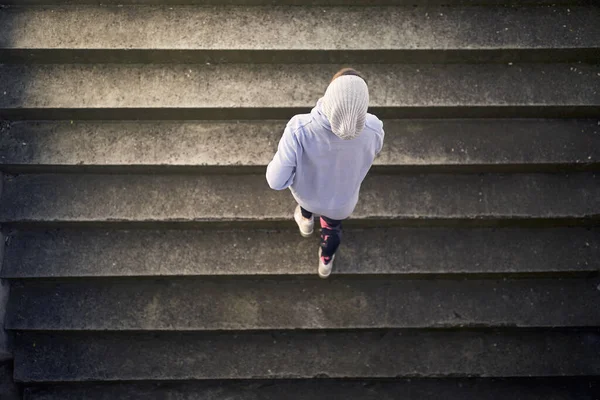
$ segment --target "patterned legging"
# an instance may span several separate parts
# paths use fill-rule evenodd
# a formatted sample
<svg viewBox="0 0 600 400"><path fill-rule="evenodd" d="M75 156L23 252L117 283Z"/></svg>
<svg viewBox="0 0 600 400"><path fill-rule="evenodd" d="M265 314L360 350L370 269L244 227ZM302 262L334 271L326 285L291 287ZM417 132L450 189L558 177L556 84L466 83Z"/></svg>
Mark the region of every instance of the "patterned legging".
<svg viewBox="0 0 600 400"><path fill-rule="evenodd" d="M342 220L334 220L321 215L321 240L320 244L322 251L322 257L329 258L333 256L337 250L341 242L342 230ZM302 215L306 218L310 218L314 215L305 209L301 208Z"/></svg>

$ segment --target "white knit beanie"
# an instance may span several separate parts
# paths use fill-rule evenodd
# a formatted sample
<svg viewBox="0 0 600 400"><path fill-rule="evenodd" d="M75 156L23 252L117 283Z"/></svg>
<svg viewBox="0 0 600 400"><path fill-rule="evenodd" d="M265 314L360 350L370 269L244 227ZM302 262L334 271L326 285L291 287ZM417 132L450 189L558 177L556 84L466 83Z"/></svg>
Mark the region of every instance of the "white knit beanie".
<svg viewBox="0 0 600 400"><path fill-rule="evenodd" d="M368 107L369 100L369 96L367 84L361 77L353 75L343 75L333 80L328 87L323 98L323 112L329 121L332 129L333 133L342 139L347 140L353 139L359 135L364 129Z"/></svg>

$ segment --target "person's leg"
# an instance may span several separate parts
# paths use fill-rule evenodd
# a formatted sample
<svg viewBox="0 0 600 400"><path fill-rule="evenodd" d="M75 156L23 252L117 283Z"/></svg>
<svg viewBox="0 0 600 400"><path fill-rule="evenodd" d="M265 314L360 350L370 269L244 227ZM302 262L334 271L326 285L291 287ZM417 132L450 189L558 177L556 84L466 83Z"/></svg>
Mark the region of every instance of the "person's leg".
<svg viewBox="0 0 600 400"><path fill-rule="evenodd" d="M304 237L309 237L313 234L314 228L314 219L312 213L311 213L300 206L298 204L294 212L294 219L298 226L300 231L300 234Z"/></svg>
<svg viewBox="0 0 600 400"><path fill-rule="evenodd" d="M301 207L300 206L301 213L303 217L307 219L311 219L313 215L314 214L310 212Z"/></svg>
<svg viewBox="0 0 600 400"><path fill-rule="evenodd" d="M341 242L342 228L342 221L338 220L335 220L322 216L321 219L321 253L322 260L324 264L328 264L331 260L338 248Z"/></svg>

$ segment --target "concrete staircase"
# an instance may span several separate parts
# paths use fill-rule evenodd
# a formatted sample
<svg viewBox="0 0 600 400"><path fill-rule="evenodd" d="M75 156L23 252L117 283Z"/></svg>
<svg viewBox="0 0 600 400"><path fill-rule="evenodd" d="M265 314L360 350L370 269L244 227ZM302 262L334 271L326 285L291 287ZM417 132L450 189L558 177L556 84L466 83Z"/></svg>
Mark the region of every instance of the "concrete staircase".
<svg viewBox="0 0 600 400"><path fill-rule="evenodd" d="M5 326L13 334L14 376L29 400L119 399L220 400L340 399L467 400L600 400L600 8L594 1L406 0L227 0L138 1L120 7L119 1L0 0L0 69L0 168L4 174L0 202L0 220L6 240L2 276L12 284ZM348 223L333 276L324 282L316 277L317 239L301 239L291 218L294 205L290 193L270 191L263 176L288 117L308 110L323 93L332 74L344 64L363 71L371 89L371 110L385 121L385 148L365 183L355 215Z"/></svg>

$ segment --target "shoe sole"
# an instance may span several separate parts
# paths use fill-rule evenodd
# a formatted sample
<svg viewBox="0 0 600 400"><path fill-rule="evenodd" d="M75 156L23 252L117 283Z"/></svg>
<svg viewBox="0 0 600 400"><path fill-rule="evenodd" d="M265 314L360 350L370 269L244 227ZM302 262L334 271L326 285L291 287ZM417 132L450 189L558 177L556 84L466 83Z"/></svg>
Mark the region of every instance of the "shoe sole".
<svg viewBox="0 0 600 400"><path fill-rule="evenodd" d="M318 273L319 277L322 279L326 279L331 275L331 271L329 274L325 275L324 275L319 272Z"/></svg>
<svg viewBox="0 0 600 400"><path fill-rule="evenodd" d="M306 233L301 230L299 230L300 233L302 237L307 238L311 237L313 235L314 231L314 230L308 233Z"/></svg>

